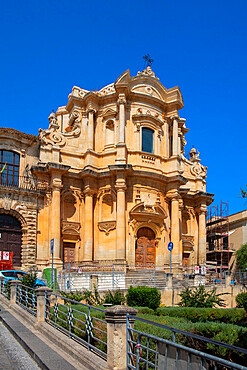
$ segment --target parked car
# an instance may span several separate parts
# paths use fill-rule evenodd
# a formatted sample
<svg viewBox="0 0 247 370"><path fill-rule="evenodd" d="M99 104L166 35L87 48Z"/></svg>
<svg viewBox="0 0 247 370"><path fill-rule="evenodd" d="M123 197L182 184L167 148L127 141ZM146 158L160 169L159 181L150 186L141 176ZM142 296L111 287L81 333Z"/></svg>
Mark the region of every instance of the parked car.
<svg viewBox="0 0 247 370"><path fill-rule="evenodd" d="M27 275L27 273L22 271L14 270L2 270L4 271L0 271L0 277L4 278L4 284L8 282L8 281L15 280L17 279L21 281L24 275ZM37 288L41 286L46 286L46 284L42 279L38 279L38 277L35 282L34 288Z"/></svg>

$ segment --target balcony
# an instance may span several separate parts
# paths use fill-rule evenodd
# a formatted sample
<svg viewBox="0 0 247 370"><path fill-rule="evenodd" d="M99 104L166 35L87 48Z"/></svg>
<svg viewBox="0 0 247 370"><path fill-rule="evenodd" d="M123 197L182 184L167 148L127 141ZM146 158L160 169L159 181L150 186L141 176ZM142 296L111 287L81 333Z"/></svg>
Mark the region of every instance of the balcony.
<svg viewBox="0 0 247 370"><path fill-rule="evenodd" d="M40 193L45 193L47 190L47 183L43 183L37 182L37 179L33 177L29 176L12 176L0 175L0 188L9 188L18 190L22 190Z"/></svg>

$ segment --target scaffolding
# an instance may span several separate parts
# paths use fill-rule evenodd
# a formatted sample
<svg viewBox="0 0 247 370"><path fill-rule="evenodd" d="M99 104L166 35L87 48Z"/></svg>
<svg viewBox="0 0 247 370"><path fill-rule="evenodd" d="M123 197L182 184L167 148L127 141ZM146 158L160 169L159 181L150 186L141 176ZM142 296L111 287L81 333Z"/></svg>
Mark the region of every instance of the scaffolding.
<svg viewBox="0 0 247 370"><path fill-rule="evenodd" d="M211 263L215 264L218 269L219 267L221 271L229 268L229 263L232 253L229 249L229 207L228 202L221 201L220 206L217 205L211 206L207 214L207 220L206 224L207 230L207 263Z"/></svg>

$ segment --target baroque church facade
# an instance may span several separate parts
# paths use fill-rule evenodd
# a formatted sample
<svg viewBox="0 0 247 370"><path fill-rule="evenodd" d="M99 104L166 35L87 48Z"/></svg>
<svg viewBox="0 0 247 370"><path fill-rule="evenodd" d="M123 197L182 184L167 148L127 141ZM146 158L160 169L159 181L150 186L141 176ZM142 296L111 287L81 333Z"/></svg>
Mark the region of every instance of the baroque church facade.
<svg viewBox="0 0 247 370"><path fill-rule="evenodd" d="M49 114L49 128L39 130L38 136L26 134L13 129L0 128L0 161L2 170L0 177L0 250L14 251L14 265L25 267L36 265L41 269L51 265L50 241L54 238L54 265L61 266L67 262L96 262L100 264L115 263L140 266L160 266L169 265L170 253L167 248L169 241L173 242L172 261L174 266L203 263L206 259L206 206L211 204L213 195L206 192L206 180L207 168L200 163L199 153L193 147L188 160L185 156L185 134L189 131L185 124L185 119L180 117L179 111L183 106L183 99L179 87L165 89L150 67L132 77L128 69L115 82L97 91L90 91L74 86L69 96L67 105L58 108L57 112Z"/></svg>

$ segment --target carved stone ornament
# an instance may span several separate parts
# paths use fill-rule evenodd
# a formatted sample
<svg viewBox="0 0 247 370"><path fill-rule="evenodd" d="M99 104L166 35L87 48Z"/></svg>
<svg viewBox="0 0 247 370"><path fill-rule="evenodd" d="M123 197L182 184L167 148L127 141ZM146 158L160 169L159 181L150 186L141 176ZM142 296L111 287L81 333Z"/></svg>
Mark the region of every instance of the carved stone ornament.
<svg viewBox="0 0 247 370"><path fill-rule="evenodd" d="M159 80L158 77L156 77L154 72L152 70L150 66L147 67L147 68L142 71L138 71L137 76L146 76L153 77Z"/></svg>
<svg viewBox="0 0 247 370"><path fill-rule="evenodd" d="M72 222L63 220L62 223L62 233L65 234L79 235L80 229L81 226L79 222Z"/></svg>
<svg viewBox="0 0 247 370"><path fill-rule="evenodd" d="M103 96L115 93L116 91L114 84L115 83L112 83L104 87L99 91L94 92L99 96Z"/></svg>
<svg viewBox="0 0 247 370"><path fill-rule="evenodd" d="M41 141L42 145L48 145L48 144L61 146L65 145L65 139L61 132L57 131L59 130L59 126L57 122L56 114L53 111L48 118L50 123L48 129L42 130L44 129L39 129L39 134L38 136Z"/></svg>
<svg viewBox="0 0 247 370"><path fill-rule="evenodd" d="M197 176L199 176L205 178L207 174L207 167L204 166L197 162L192 165L191 170L192 175Z"/></svg>
<svg viewBox="0 0 247 370"><path fill-rule="evenodd" d="M109 235L110 230L114 230L116 227L116 221L106 221L102 222L98 222L98 226L100 231L104 231L105 233L105 235Z"/></svg>
<svg viewBox="0 0 247 370"><path fill-rule="evenodd" d="M81 131L81 115L79 111L78 110L74 110L70 115L69 119L68 126L63 134L66 137L77 137L80 135Z"/></svg>
<svg viewBox="0 0 247 370"><path fill-rule="evenodd" d="M192 162L193 163L191 169L190 169L193 176L205 178L207 174L207 167L204 166L200 164L201 159L199 157L200 153L194 148L193 147L190 151L190 162Z"/></svg>

